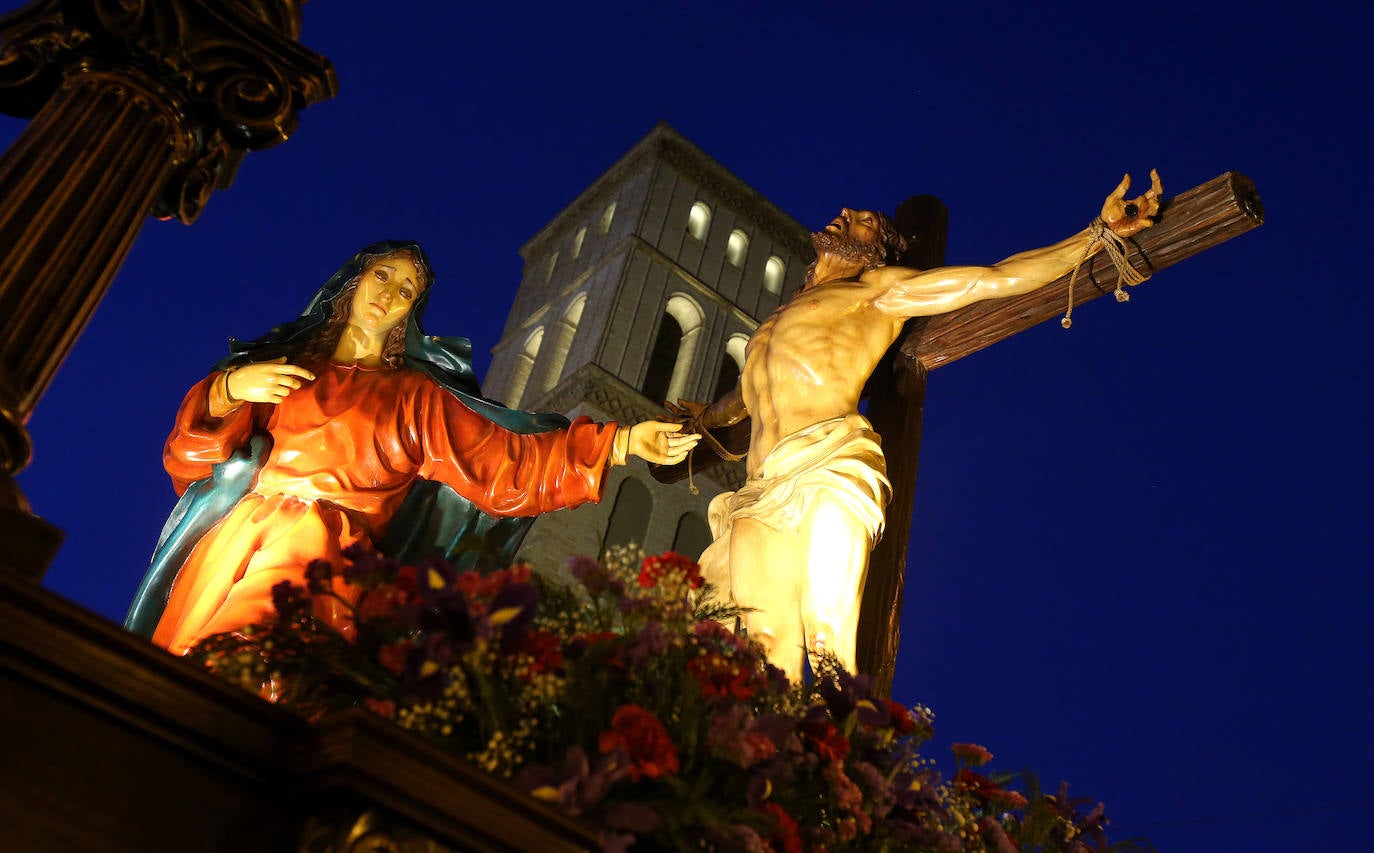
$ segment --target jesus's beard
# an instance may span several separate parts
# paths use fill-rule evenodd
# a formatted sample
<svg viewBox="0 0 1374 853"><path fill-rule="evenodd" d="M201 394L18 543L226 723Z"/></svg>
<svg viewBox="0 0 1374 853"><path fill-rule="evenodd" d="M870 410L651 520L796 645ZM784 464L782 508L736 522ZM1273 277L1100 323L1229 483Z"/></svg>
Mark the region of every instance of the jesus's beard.
<svg viewBox="0 0 1374 853"><path fill-rule="evenodd" d="M862 263L866 269L872 269L884 264L885 248L879 244L857 240L851 237L829 231L823 230L812 234L812 242L818 257L829 254L841 260Z"/></svg>
<svg viewBox="0 0 1374 853"><path fill-rule="evenodd" d="M857 240L851 237L825 230L812 233L812 240L818 259L828 254L842 261L860 263L866 271L885 265L885 252L883 245ZM804 288L811 283L816 266L814 262L808 270Z"/></svg>

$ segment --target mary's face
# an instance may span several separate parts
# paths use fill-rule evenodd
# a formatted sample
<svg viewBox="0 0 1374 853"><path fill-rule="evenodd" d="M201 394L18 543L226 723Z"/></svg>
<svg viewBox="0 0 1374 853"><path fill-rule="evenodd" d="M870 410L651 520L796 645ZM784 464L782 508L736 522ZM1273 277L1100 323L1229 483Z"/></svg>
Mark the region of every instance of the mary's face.
<svg viewBox="0 0 1374 853"><path fill-rule="evenodd" d="M422 289L422 276L414 262L402 255L391 255L374 259L363 270L353 297L349 323L373 334L384 334L405 320Z"/></svg>

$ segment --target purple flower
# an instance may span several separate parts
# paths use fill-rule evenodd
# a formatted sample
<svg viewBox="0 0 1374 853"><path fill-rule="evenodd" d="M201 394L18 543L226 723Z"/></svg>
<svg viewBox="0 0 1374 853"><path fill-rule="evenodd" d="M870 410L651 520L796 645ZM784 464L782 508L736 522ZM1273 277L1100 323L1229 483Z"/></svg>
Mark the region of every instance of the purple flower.
<svg viewBox="0 0 1374 853"><path fill-rule="evenodd" d="M585 751L579 746L572 746L567 750L561 772L549 767L539 766L526 767L516 778L516 786L546 802L554 803L564 813L575 816L588 813L602 800L611 786L627 776L630 761L623 751L617 750L599 759L595 765L591 764ZM627 819L633 819L636 815L626 814Z"/></svg>
<svg viewBox="0 0 1374 853"><path fill-rule="evenodd" d="M751 809L760 809L772 794L772 780L766 771L776 769L770 766L757 768L755 773L751 774L750 781L746 791L746 802Z"/></svg>
<svg viewBox="0 0 1374 853"><path fill-rule="evenodd" d="M608 826L634 833L643 834L652 832L662 826L662 820L654 809L641 803L623 802L610 806L604 813L605 822Z"/></svg>
<svg viewBox="0 0 1374 853"><path fill-rule="evenodd" d="M569 572L593 597L598 596L608 588L611 580L611 575L602 565L586 556L576 556L569 559L566 564Z"/></svg>
<svg viewBox="0 0 1374 853"><path fill-rule="evenodd" d="M919 822L903 820L891 820L887 825L892 829L897 840L908 843L913 847L946 851L955 851L963 849L959 838L932 827L920 824Z"/></svg>
<svg viewBox="0 0 1374 853"><path fill-rule="evenodd" d="M735 652L741 654L746 654L751 650L747 639L739 636L715 620L699 621L693 628L693 634L700 641L727 653Z"/></svg>
<svg viewBox="0 0 1374 853"><path fill-rule="evenodd" d="M527 583L508 583L499 590L492 599L485 615L481 617L482 632L488 636L499 636L504 649L510 649L526 631L533 620L538 596L534 587Z"/></svg>
<svg viewBox="0 0 1374 853"><path fill-rule="evenodd" d="M740 703L731 703L722 711L714 715L710 723L705 742L707 749L713 754L741 767L747 767L751 763L749 745L744 741L746 731L752 721L752 713L748 706Z"/></svg>
<svg viewBox="0 0 1374 853"><path fill-rule="evenodd" d="M598 833L598 839L601 844L602 853L628 853L636 838L632 835L615 833L604 830Z"/></svg>
<svg viewBox="0 0 1374 853"><path fill-rule="evenodd" d="M772 693L778 695L786 694L790 688L790 683L784 671L770 663L766 663L766 678Z"/></svg>
<svg viewBox="0 0 1374 853"><path fill-rule="evenodd" d="M627 665L632 668L639 668L668 651L671 646L671 641L663 625L658 622L647 622L639 630L624 651L624 658Z"/></svg>
<svg viewBox="0 0 1374 853"><path fill-rule="evenodd" d="M828 848L836 844L838 838L834 830L821 826L810 826L802 830L807 848Z"/></svg>
<svg viewBox="0 0 1374 853"><path fill-rule="evenodd" d="M892 790L897 807L913 813L927 807L939 808L935 790L940 781L939 774L935 771L927 768L916 772L901 771L892 778Z"/></svg>
<svg viewBox="0 0 1374 853"><path fill-rule="evenodd" d="M307 585L311 592L325 592L334 573L334 567L328 560L320 559L314 559L307 565L304 575Z"/></svg>
<svg viewBox="0 0 1374 853"><path fill-rule="evenodd" d="M416 566L417 574L417 592L422 600L428 604L438 599L443 599L456 594L461 596L461 591L456 588L458 573L454 567L440 559L434 558L423 561Z"/></svg>
<svg viewBox="0 0 1374 853"><path fill-rule="evenodd" d="M890 812L896 801L891 782L871 764L865 761L858 761L851 764L851 769L857 776L873 805L873 817L878 818L883 818Z"/></svg>
<svg viewBox="0 0 1374 853"><path fill-rule="evenodd" d="M997 853L1018 853L1018 848L1006 834L1001 825L993 818L985 816L978 822L978 827L984 834L992 839Z"/></svg>
<svg viewBox="0 0 1374 853"><path fill-rule="evenodd" d="M402 680L404 692L409 696L421 701L435 699L441 694L448 679L447 670L459 653L449 636L441 632L421 636L406 658L405 671Z"/></svg>
<svg viewBox="0 0 1374 853"><path fill-rule="evenodd" d="M833 677L820 680L819 691L836 721L844 721L861 701L872 701L870 695L872 680L868 675L852 675L842 669L838 669L833 672Z"/></svg>
<svg viewBox="0 0 1374 853"><path fill-rule="evenodd" d="M870 728L878 728L888 725L890 721L890 716L887 703L881 700L873 700L865 698L858 701L855 706L860 724Z"/></svg>
<svg viewBox="0 0 1374 853"><path fill-rule="evenodd" d="M378 553L356 543L344 549L341 553L346 562L340 573L348 582L357 583L365 579L380 579L394 577L397 570L396 564Z"/></svg>
<svg viewBox="0 0 1374 853"><path fill-rule="evenodd" d="M749 853L764 853L771 849L753 829L743 824L737 824L731 827L733 838L739 848Z"/></svg>
<svg viewBox="0 0 1374 853"><path fill-rule="evenodd" d="M766 713L758 716L751 725L751 731L766 735L781 748L785 739L796 730L797 721L787 716L774 713Z"/></svg>
<svg viewBox="0 0 1374 853"><path fill-rule="evenodd" d="M310 604L305 588L287 581L282 581L271 587L271 596L274 607L282 619L291 619L296 615L307 611Z"/></svg>

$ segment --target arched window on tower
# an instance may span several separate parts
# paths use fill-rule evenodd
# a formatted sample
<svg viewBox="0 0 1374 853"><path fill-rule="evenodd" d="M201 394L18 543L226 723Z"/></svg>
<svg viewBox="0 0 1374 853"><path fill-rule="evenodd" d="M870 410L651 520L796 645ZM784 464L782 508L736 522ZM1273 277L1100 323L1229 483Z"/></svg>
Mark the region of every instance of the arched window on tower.
<svg viewBox="0 0 1374 853"><path fill-rule="evenodd" d="M548 370L544 377L543 390L547 391L553 388L562 377L567 357L576 333L587 297L585 293L579 293L572 299L562 315L556 327L556 336L553 342L553 347L548 356Z"/></svg>
<svg viewBox="0 0 1374 853"><path fill-rule="evenodd" d="M709 525L698 513L686 513L679 520L671 550L697 561L703 552L713 541Z"/></svg>
<svg viewBox="0 0 1374 853"><path fill-rule="evenodd" d="M545 282L551 280L556 267L559 255L557 251L550 255L545 272Z"/></svg>
<svg viewBox="0 0 1374 853"><path fill-rule="evenodd" d="M649 358L649 362L643 386L644 395L657 404L669 400L668 391L681 346L683 331L679 322L670 314L665 314L662 318Z"/></svg>
<svg viewBox="0 0 1374 853"><path fill-rule="evenodd" d="M621 485L612 508L601 550L603 555L613 547L634 544L643 546L647 534L653 506L653 497L648 487L634 478L626 478Z"/></svg>
<svg viewBox="0 0 1374 853"><path fill-rule="evenodd" d="M734 229L731 234L727 245L726 256L729 263L737 267L743 267L746 258L749 240L744 231L740 229Z"/></svg>
<svg viewBox="0 0 1374 853"><path fill-rule="evenodd" d="M608 233L613 222L616 210L616 202L612 202L607 205L602 214L599 225L599 229L600 233L604 234Z"/></svg>
<svg viewBox="0 0 1374 853"><path fill-rule="evenodd" d="M696 302L685 294L677 293L669 299L651 350L642 390L645 396L656 403L678 399L686 395L686 388L696 347L704 321L704 313Z"/></svg>
<svg viewBox="0 0 1374 853"><path fill-rule="evenodd" d="M772 294L780 293L786 270L785 262L776 255L771 255L765 264L764 277L764 287L766 291Z"/></svg>
<svg viewBox="0 0 1374 853"><path fill-rule="evenodd" d="M572 243L571 256L574 259L578 258L582 249L586 234L586 227L582 227L576 234Z"/></svg>
<svg viewBox="0 0 1374 853"><path fill-rule="evenodd" d="M729 338L726 345L726 356L722 362L712 397L713 400L718 400L733 390L737 384L743 367L745 347L747 343L747 337L741 334L736 334Z"/></svg>
<svg viewBox="0 0 1374 853"><path fill-rule="evenodd" d="M526 338L520 352L515 359L515 364L509 392L506 396L506 403L509 407L518 408L540 349L544 330L542 325L534 329Z"/></svg>
<svg viewBox="0 0 1374 853"><path fill-rule="evenodd" d="M690 211L688 221L688 231L696 240L705 241L708 232L711 218L711 208L703 202L695 202Z"/></svg>

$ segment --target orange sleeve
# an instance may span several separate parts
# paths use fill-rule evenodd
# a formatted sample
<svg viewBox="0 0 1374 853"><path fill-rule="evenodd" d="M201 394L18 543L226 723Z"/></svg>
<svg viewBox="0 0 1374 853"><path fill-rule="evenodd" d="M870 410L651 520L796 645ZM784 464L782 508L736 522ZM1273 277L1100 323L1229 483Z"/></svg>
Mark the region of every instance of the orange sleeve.
<svg viewBox="0 0 1374 853"><path fill-rule="evenodd" d="M175 424L164 448L164 466L171 477L177 494L181 495L191 483L210 476L214 465L224 461L238 448L248 441L253 431L253 405L244 403L220 419L209 415L209 397L214 382L220 374L215 373L193 386L187 394L178 412Z"/></svg>
<svg viewBox="0 0 1374 853"><path fill-rule="evenodd" d="M519 434L506 429L473 412L452 395L430 384L416 396L413 414L421 458L420 476L446 483L485 512L497 516L529 516L602 499L607 466L616 431L616 423L601 424L580 416L566 429L534 434Z"/></svg>

